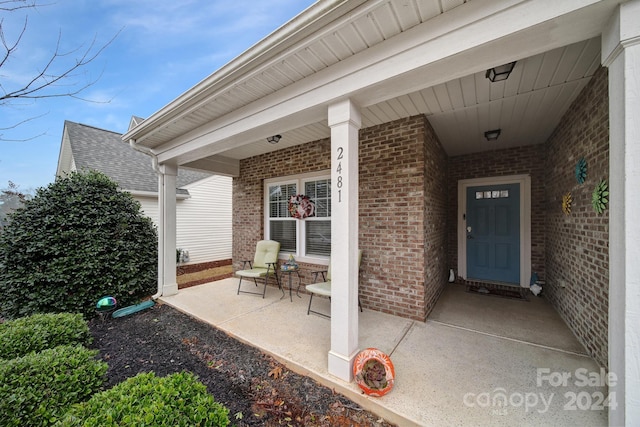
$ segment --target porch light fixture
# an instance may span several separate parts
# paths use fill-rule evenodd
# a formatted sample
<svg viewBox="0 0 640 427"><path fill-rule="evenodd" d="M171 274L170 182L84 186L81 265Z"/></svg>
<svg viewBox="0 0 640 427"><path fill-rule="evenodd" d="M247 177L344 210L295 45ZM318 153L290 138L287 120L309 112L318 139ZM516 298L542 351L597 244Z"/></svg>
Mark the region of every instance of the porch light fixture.
<svg viewBox="0 0 640 427"><path fill-rule="evenodd" d="M484 135L487 140L488 141L497 140L499 136L501 133L501 129L494 129L496 130L491 130L484 132Z"/></svg>
<svg viewBox="0 0 640 427"><path fill-rule="evenodd" d="M267 137L267 142L269 142L271 144L277 144L282 137L281 135L272 135L274 136Z"/></svg>
<svg viewBox="0 0 640 427"><path fill-rule="evenodd" d="M488 69L486 72L485 77L489 79L492 82L500 81L505 80L509 77L510 73L512 72L515 65L516 61L496 67Z"/></svg>

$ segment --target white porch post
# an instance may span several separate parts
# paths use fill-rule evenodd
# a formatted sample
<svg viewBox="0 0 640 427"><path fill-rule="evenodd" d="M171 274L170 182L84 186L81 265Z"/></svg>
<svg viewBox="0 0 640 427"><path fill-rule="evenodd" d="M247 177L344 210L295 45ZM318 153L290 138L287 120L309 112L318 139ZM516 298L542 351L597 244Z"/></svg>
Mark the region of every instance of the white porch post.
<svg viewBox="0 0 640 427"><path fill-rule="evenodd" d="M328 355L328 372L344 381L351 381L353 360L358 351L358 134L361 124L361 118L358 110L350 100L344 100L328 107L328 123L331 129L331 176L332 216L331 229L332 233L331 266L332 289L331 308L331 348Z"/></svg>
<svg viewBox="0 0 640 427"><path fill-rule="evenodd" d="M178 291L176 275L176 187L177 167L169 164L159 164L158 184L159 202L158 247L158 278L159 284L158 288L162 295L166 296L175 295Z"/></svg>
<svg viewBox="0 0 640 427"><path fill-rule="evenodd" d="M608 390L619 406L609 410L609 425L640 425L640 328L640 262L640 222L637 217L640 212L640 121L640 34L640 0L633 0L619 6L602 37L602 52L603 64L609 68L610 174L609 231L610 235L609 288L609 370L617 376L617 383Z"/></svg>

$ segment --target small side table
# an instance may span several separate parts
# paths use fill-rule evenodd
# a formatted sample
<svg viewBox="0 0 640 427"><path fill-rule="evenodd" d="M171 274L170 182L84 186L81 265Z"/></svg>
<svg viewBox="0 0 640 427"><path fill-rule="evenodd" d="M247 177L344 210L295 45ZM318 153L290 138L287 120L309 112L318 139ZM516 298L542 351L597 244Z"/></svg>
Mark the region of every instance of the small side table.
<svg viewBox="0 0 640 427"><path fill-rule="evenodd" d="M289 287L290 299L292 302L292 273L296 273L298 277L298 286L296 291L296 295L300 298L303 298L299 294L299 289L301 285L301 278L299 272L299 267L295 266L295 267L284 263L281 267L281 274L287 274L288 276Z"/></svg>

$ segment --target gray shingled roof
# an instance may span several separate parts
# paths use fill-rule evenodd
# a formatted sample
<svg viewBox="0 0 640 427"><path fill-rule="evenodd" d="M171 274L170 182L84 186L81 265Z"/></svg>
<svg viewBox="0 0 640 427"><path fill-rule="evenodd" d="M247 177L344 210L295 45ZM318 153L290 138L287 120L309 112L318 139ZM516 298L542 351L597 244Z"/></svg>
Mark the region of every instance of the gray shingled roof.
<svg viewBox="0 0 640 427"><path fill-rule="evenodd" d="M152 167L151 157L135 150L128 144L121 140L121 134L65 120L65 126L67 130L75 165L78 170L90 169L102 172L118 183L123 190L133 191L158 192L158 182L157 175ZM205 173L179 169L177 178L178 194L189 194L186 190L179 188L212 175Z"/></svg>

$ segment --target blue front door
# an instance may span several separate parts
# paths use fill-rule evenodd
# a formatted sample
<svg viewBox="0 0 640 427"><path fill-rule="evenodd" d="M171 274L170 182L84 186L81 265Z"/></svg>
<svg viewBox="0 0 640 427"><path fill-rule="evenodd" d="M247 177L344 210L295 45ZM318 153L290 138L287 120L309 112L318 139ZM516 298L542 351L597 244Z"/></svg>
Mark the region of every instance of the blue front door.
<svg viewBox="0 0 640 427"><path fill-rule="evenodd" d="M487 185L467 188L466 236L467 240L467 279L476 280L520 284L520 184L503 184L501 185Z"/></svg>

